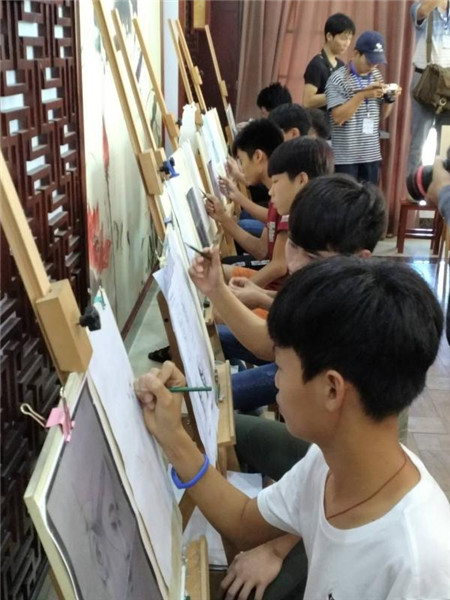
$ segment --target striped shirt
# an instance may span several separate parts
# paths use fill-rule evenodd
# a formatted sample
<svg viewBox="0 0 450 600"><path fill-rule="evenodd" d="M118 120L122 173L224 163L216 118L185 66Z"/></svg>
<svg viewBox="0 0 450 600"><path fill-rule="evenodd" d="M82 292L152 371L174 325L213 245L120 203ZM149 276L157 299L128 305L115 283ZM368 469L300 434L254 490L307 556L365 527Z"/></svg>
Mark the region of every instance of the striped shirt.
<svg viewBox="0 0 450 600"><path fill-rule="evenodd" d="M450 68L450 16L447 12L436 8L430 13L429 17L419 22L416 17L421 2L415 2L411 8L411 14L416 30L416 46L413 58L413 64L418 68L424 69L427 65L426 54L426 45L428 18L433 17L431 56L431 64L436 64L445 68Z"/></svg>
<svg viewBox="0 0 450 600"><path fill-rule="evenodd" d="M365 163L381 160L379 130L382 100L373 98L363 101L352 117L342 125L337 125L330 114L332 131L331 136L336 165ZM327 99L327 109L330 110L344 104L353 97L355 93L374 82L383 81L380 71L376 68L368 75L358 77L345 66L335 71L328 80L325 92ZM372 133L363 133L363 125L366 118L372 119L373 123Z"/></svg>

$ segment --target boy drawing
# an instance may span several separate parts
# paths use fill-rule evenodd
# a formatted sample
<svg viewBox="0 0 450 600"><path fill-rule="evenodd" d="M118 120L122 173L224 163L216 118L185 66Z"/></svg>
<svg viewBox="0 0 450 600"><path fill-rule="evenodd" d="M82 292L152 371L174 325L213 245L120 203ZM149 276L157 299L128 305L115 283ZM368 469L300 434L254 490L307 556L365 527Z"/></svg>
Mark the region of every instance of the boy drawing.
<svg viewBox="0 0 450 600"><path fill-rule="evenodd" d="M233 487L210 465L184 430L181 421L182 394L171 394L165 386L184 385L184 378L172 363L139 378L138 383L146 426L158 440L187 491L209 521L239 549L246 550L262 543L282 539L285 532L303 537L308 561L308 576L304 598L344 600L413 598L417 599L447 598L450 590L449 558L450 507L445 495L417 457L398 443L397 416L423 389L428 368L435 360L442 331L443 314L431 290L417 273L398 264L334 256L306 266L289 278L270 310L268 325L279 369L276 380L279 407L290 433L313 443L309 451L280 481L262 491L256 499L250 499ZM241 589L238 597L247 599L250 589ZM212 263L219 263L217 252L212 252Z"/></svg>

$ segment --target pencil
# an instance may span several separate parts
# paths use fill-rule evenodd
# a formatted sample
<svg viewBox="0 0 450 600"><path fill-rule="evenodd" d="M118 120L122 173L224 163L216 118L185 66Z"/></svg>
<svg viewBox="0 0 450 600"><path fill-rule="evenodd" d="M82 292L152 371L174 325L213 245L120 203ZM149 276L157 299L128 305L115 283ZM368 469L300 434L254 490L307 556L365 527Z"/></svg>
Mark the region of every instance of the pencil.
<svg viewBox="0 0 450 600"><path fill-rule="evenodd" d="M214 389L209 386L198 387L180 386L174 386L166 388L173 393L194 392L206 392L211 391ZM144 390L135 388L135 393L152 393L148 390Z"/></svg>
<svg viewBox="0 0 450 600"><path fill-rule="evenodd" d="M211 256L201 251L196 248L185 242L184 243L185 245L192 250L200 255L204 258L210 261L211 261Z"/></svg>
<svg viewBox="0 0 450 600"><path fill-rule="evenodd" d="M170 387L167 389L171 392L203 392L212 391L213 388L209 386L198 387L180 386L176 386L174 387Z"/></svg>

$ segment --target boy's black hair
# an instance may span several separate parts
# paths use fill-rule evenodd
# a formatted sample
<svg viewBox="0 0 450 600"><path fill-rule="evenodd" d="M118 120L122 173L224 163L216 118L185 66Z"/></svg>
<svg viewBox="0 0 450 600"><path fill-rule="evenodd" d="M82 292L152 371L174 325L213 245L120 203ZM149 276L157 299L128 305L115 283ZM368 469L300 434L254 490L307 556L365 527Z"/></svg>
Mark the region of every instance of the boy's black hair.
<svg viewBox="0 0 450 600"><path fill-rule="evenodd" d="M262 150L266 155L269 158L272 153L284 140L282 132L276 124L268 119L263 118L251 121L237 134L234 140L232 150L233 155L236 156L238 150L246 152L251 159L254 153L257 149Z"/></svg>
<svg viewBox="0 0 450 600"><path fill-rule="evenodd" d="M318 108L309 108L307 110L310 116L312 123L312 128L315 132L317 136L326 140L330 138L331 129L327 115L324 111Z"/></svg>
<svg viewBox="0 0 450 600"><path fill-rule="evenodd" d="M290 103L285 103L274 108L269 114L268 118L279 126L285 133L294 128L298 129L301 136L308 135L312 125L312 120L307 110L298 104Z"/></svg>
<svg viewBox="0 0 450 600"><path fill-rule="evenodd" d="M269 112L279 105L292 102L292 98L288 89L277 82L276 82L262 89L258 94L256 102L259 109L264 108Z"/></svg>
<svg viewBox="0 0 450 600"><path fill-rule="evenodd" d="M334 159L333 152L330 146L322 139L305 136L287 141L278 146L270 157L268 165L268 173L269 177L284 173L292 180L302 172L306 173L310 179L323 175L331 175L334 171Z"/></svg>
<svg viewBox="0 0 450 600"><path fill-rule="evenodd" d="M296 196L290 210L289 221L289 236L293 243L308 252L331 251L341 254L352 254L365 249L373 251L385 228L386 220L385 199L379 188L371 183L359 183L352 177L342 173L329 176L322 176L311 180Z"/></svg>
<svg viewBox="0 0 450 600"><path fill-rule="evenodd" d="M424 388L426 373L435 360L438 351L443 323L442 311L431 290L421 276L407 266L378 259L365 260L352 257L334 257L309 264L292 275L278 294L270 310L268 320L269 333L276 346L293 349L301 360L304 383L328 369L336 370L357 389L366 414L376 421L398 414L413 401Z"/></svg>
<svg viewBox="0 0 450 600"><path fill-rule="evenodd" d="M346 15L342 13L337 13L330 16L327 20L325 24L324 31L325 39L328 32L334 37L339 34L349 31L354 35L356 30L354 22Z"/></svg>

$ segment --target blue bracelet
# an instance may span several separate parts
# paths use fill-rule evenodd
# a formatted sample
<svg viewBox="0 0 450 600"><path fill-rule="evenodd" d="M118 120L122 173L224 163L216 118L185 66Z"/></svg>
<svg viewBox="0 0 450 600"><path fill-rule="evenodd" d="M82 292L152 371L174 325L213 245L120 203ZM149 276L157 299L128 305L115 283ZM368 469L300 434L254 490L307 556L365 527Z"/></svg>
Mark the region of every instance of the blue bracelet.
<svg viewBox="0 0 450 600"><path fill-rule="evenodd" d="M184 484L179 478L178 475L173 467L171 469L171 476L173 481L175 485L178 489L186 489L191 487L195 485L202 477L208 469L210 463L207 455L205 453L204 458L204 462L202 466L198 472L194 477L194 478Z"/></svg>

